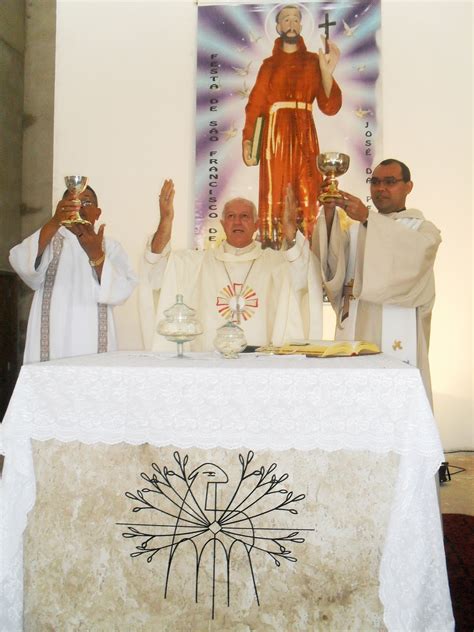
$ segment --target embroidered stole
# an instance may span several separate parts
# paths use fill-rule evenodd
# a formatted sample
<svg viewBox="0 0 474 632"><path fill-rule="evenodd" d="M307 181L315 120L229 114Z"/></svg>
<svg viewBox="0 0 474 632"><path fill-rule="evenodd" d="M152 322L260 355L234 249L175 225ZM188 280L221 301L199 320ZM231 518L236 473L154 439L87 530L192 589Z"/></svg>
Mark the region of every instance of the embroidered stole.
<svg viewBox="0 0 474 632"><path fill-rule="evenodd" d="M417 366L417 333L416 308L408 308L390 304L382 304L382 325L381 348L383 352L413 366ZM360 223L356 221L349 229L350 240L349 247L349 259L346 272L344 293L352 291L355 275L358 235ZM335 338L339 340L354 340L359 299L350 295L349 314L340 325L338 315L338 325ZM402 223L412 230L417 230L422 223L422 219L410 218L401 218L394 220Z"/></svg>
<svg viewBox="0 0 474 632"><path fill-rule="evenodd" d="M41 310L40 335L40 361L42 362L50 360L50 320L51 298L63 245L64 237L57 233L52 240L53 257L46 271ZM107 352L108 324L107 321L107 305L98 303L98 353L102 353Z"/></svg>

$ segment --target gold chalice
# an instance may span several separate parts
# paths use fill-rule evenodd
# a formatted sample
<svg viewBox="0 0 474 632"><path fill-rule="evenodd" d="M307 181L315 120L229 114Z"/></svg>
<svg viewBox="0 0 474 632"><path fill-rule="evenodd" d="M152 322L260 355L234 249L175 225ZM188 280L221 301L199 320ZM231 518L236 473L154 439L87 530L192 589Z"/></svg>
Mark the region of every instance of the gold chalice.
<svg viewBox="0 0 474 632"><path fill-rule="evenodd" d="M65 176L65 184L68 191L72 193L75 197L72 201L80 203L79 195L87 188L88 178L84 176L75 175ZM63 220L62 225L66 226L74 224L90 224L89 221L82 218L79 211L77 211L76 216L68 220Z"/></svg>
<svg viewBox="0 0 474 632"><path fill-rule="evenodd" d="M323 183L324 192L319 195L318 200L323 203L332 199L340 197L336 176L342 175L348 170L350 162L350 157L344 153L336 152L327 152L317 155L317 167L320 173L325 176Z"/></svg>

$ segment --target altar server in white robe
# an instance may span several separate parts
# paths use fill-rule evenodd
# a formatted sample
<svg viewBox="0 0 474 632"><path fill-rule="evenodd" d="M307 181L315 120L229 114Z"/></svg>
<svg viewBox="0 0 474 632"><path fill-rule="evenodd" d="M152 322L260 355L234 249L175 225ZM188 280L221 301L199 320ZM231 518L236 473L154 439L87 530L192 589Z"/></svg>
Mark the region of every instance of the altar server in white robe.
<svg viewBox="0 0 474 632"><path fill-rule="evenodd" d="M239 324L244 331L248 346L259 346L271 343L278 345L296 338L321 337L322 317L322 289L320 267L303 235L296 230L296 201L291 189L288 190L284 222L285 250L262 249L261 244L253 239L258 225L255 205L247 199L235 198L225 204L221 221L227 238L216 249L172 251L169 245L174 214L174 186L172 180L166 180L160 192L160 221L156 231L149 241L145 250L140 282L140 313L145 347L155 350L174 349L156 330L158 322L164 318L163 312L175 303L177 294L182 294L185 303L196 310L204 331L191 344L191 350L212 351L216 330L230 320Z"/></svg>
<svg viewBox="0 0 474 632"><path fill-rule="evenodd" d="M29 316L24 357L24 363L116 350L117 342L112 307L124 303L131 294L138 281L125 252L119 243L104 236L104 224L95 233L94 226L101 213L95 192L89 187L74 200L69 192L58 203L53 217L42 227L10 251L10 264L27 285L35 291ZM72 224L66 227L61 224L78 213L91 224Z"/></svg>
<svg viewBox="0 0 474 632"><path fill-rule="evenodd" d="M416 366L420 369L428 396L431 402L431 387L428 357L432 308L435 300L435 285L433 268L438 247L441 241L440 232L434 224L426 220L419 210L405 208L405 201L413 186L409 169L404 163L394 159L386 159L377 166L370 181L371 198L378 212L369 210L360 199L344 191L331 203L326 204L318 219L313 238L313 249L322 262L322 271L327 294L336 311L337 317L336 339L370 340L378 344L384 352ZM349 223L341 208L355 222Z"/></svg>

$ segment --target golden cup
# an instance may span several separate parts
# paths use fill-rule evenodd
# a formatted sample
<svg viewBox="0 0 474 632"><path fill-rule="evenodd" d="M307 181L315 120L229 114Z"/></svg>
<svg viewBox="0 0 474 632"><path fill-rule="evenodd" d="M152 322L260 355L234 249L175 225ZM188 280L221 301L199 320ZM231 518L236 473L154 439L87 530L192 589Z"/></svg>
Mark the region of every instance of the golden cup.
<svg viewBox="0 0 474 632"><path fill-rule="evenodd" d="M338 189L338 182L335 176L340 176L347 172L350 162L350 157L344 153L338 152L326 152L317 155L317 167L319 172L325 176L323 183L324 192L319 195L318 200L323 203L332 199L340 197L340 193Z"/></svg>
<svg viewBox="0 0 474 632"><path fill-rule="evenodd" d="M65 176L65 185L69 192L73 193L76 197L72 201L80 203L79 195L87 188L88 178L85 176L73 175L71 176ZM77 211L76 216L68 220L62 221L62 225L66 226L74 224L90 224L89 221L82 218L79 211Z"/></svg>

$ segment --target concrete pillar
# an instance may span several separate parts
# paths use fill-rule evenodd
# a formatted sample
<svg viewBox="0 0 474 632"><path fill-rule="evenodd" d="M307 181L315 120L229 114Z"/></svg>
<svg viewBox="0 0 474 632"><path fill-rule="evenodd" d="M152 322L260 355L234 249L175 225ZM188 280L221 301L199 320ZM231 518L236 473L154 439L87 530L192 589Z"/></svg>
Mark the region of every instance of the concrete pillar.
<svg viewBox="0 0 474 632"><path fill-rule="evenodd" d="M22 186L22 211L21 234L25 237L41 226L51 215L53 170L54 117L55 46L56 28L56 0L26 0L26 35L25 58L24 103L23 169Z"/></svg>
<svg viewBox="0 0 474 632"><path fill-rule="evenodd" d="M10 270L8 259L9 249L20 239L21 231L20 209L21 205L22 149L22 125L24 86L23 82L25 41L25 0L1 0L0 5L0 165L0 270Z"/></svg>
<svg viewBox="0 0 474 632"><path fill-rule="evenodd" d="M25 47L23 139L22 184L21 224L21 239L25 238L39 228L51 217L52 203L53 173L54 119L55 55L56 21L56 0L26 0ZM20 329L20 349L24 349L24 339L32 293L23 283L20 289L19 307Z"/></svg>
<svg viewBox="0 0 474 632"><path fill-rule="evenodd" d="M55 51L56 23L56 0L0 0L0 163L2 167L0 171L0 270L9 271L8 254L10 248L37 229L51 216L53 171ZM19 353L21 357L32 292L21 282L18 289L20 342Z"/></svg>

